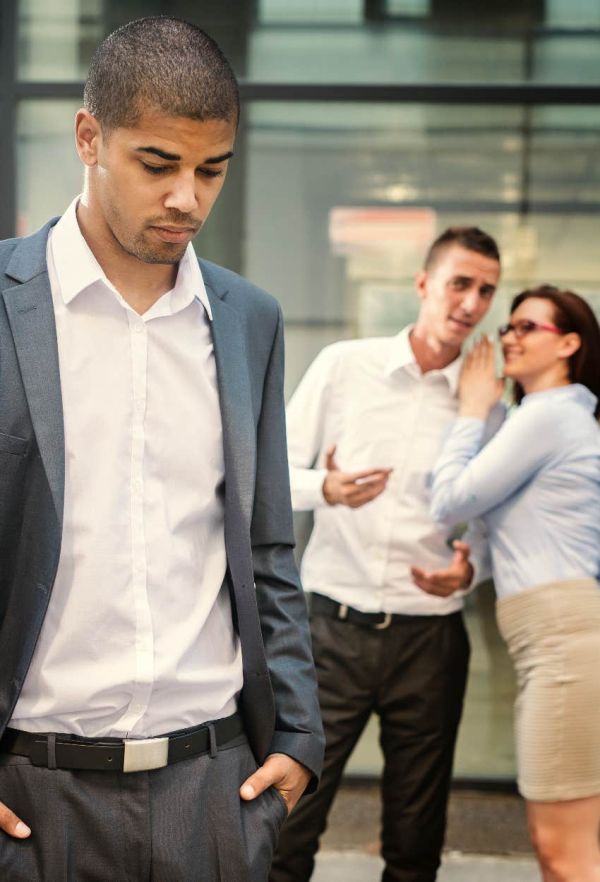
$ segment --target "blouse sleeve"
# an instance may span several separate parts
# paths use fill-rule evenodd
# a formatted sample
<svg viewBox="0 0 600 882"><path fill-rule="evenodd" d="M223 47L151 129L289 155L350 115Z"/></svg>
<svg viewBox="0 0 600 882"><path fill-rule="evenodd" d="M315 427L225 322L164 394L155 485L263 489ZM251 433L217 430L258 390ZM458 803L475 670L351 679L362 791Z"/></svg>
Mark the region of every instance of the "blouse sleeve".
<svg viewBox="0 0 600 882"><path fill-rule="evenodd" d="M529 481L552 456L555 450L557 429L556 416L552 408L536 406L532 404L513 414L483 449L485 425L483 420L459 416L454 422L433 472L431 510L433 518L439 523L453 524L479 516L499 505Z"/></svg>

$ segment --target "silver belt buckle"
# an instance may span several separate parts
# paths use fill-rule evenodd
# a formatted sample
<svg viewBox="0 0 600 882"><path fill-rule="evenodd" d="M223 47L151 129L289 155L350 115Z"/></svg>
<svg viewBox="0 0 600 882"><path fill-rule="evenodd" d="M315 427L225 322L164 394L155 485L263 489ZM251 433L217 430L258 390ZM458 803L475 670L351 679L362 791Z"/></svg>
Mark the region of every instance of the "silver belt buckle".
<svg viewBox="0 0 600 882"><path fill-rule="evenodd" d="M145 771L165 767L168 763L168 737L140 739L124 739L123 772L130 772Z"/></svg>
<svg viewBox="0 0 600 882"><path fill-rule="evenodd" d="M392 613L385 613L383 622L372 626L374 629L381 630L385 629L389 627L392 621Z"/></svg>

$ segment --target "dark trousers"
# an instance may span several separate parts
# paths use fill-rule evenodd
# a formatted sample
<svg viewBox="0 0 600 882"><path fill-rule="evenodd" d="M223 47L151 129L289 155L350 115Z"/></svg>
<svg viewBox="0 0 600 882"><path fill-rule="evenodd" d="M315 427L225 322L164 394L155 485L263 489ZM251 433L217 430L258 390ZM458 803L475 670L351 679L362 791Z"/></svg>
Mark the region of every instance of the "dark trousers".
<svg viewBox="0 0 600 882"><path fill-rule="evenodd" d="M17 841L0 832L0 879L4 882L155 882L266 882L275 841L287 812L283 800L272 788L250 803L241 801L238 791L241 784L257 767L246 740L219 751L214 758L202 755L158 770L132 773L54 770L32 766L28 758L0 753L0 798L32 828L31 838Z"/></svg>
<svg viewBox="0 0 600 882"><path fill-rule="evenodd" d="M301 799L284 826L270 875L270 882L307 882L311 876L319 839L346 763L372 712L380 717L380 741L384 757L382 785L382 854L385 864L382 882L434 882L439 865L445 830L447 804L456 735L461 716L469 656L469 644L461 613L445 616L412 616L381 630L314 615L311 626L322 714L326 737L325 763L319 791Z"/></svg>

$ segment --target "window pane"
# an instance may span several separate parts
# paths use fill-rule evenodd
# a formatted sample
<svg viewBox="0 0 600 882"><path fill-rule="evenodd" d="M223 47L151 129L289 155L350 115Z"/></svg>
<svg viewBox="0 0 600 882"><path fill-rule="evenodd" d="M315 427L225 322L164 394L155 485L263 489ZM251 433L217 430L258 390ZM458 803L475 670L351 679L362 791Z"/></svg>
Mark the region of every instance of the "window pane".
<svg viewBox="0 0 600 882"><path fill-rule="evenodd" d="M433 232L452 224L477 224L498 238L504 255L502 284L485 327L490 330L506 317L510 296L520 288L544 281L575 288L600 309L596 253L600 191L600 108L460 107L386 104L255 102L244 109L244 125L225 189L214 212L196 244L200 253L241 271L281 300L286 320L288 395L315 355L325 344L344 337L391 334L415 317L418 308L413 279ZM469 596L466 613L474 649L467 704L459 744L456 774L485 777L514 775L511 669L493 619L493 595L488 589ZM61 213L81 188L82 169L73 144L72 120L80 101L28 100L19 104L17 141L19 233L31 232L53 215ZM377 772L380 763L374 724L352 761L350 770Z"/></svg>
<svg viewBox="0 0 600 882"><path fill-rule="evenodd" d="M17 227L19 235L25 235L35 230L53 216L60 215L82 188L83 172L74 144L73 125L74 116L81 102L68 100L29 100L20 102L17 117Z"/></svg>
<svg viewBox="0 0 600 882"><path fill-rule="evenodd" d="M461 81L472 82L507 82L523 80L524 44L521 38L479 36L475 41L471 35L432 34L425 29L409 30L393 24L350 28L289 27L257 29L250 34L247 78L258 82L279 81L294 83L302 82L319 83L380 83L384 84Z"/></svg>
<svg viewBox="0 0 600 882"><path fill-rule="evenodd" d="M262 24L289 23L350 23L361 23L363 14L363 0L259 0L258 7L258 21Z"/></svg>
<svg viewBox="0 0 600 882"><path fill-rule="evenodd" d="M18 0L18 79L23 80L51 81L76 80L84 78L92 51L104 34L102 20L103 0Z"/></svg>
<svg viewBox="0 0 600 882"><path fill-rule="evenodd" d="M247 111L245 274L281 299L286 319L287 389L289 395L320 348L345 337L393 334L417 315L418 305L413 279L433 232L452 224L477 224L498 238L504 256L502 285L483 327L490 332L505 319L514 292L543 281L569 286L587 296L600 313L596 247L600 201L600 121L598 109L505 107L501 108L340 104L254 103ZM467 700L454 773L469 777L513 777L515 772L512 726L513 672L495 623L493 590L488 585L467 598L466 615L473 651ZM376 773L381 768L376 721L372 721L349 765L350 773ZM298 542L306 538L306 520L298 519Z"/></svg>
<svg viewBox="0 0 600 882"><path fill-rule="evenodd" d="M546 11L545 16L545 21L548 26L555 27L578 28L600 28L600 5L594 0L545 0Z"/></svg>

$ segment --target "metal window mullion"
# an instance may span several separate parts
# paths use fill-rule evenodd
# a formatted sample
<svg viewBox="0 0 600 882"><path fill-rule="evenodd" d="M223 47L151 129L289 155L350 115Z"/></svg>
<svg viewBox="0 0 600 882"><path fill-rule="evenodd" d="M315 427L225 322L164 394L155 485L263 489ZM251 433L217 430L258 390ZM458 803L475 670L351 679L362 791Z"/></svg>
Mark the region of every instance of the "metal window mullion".
<svg viewBox="0 0 600 882"><path fill-rule="evenodd" d="M600 105L600 84L585 84L575 85L520 83L492 84L448 83L400 84L345 84L255 83L242 80L240 84L242 100L267 101L333 101L479 105L524 105L531 106L544 104L563 105ZM20 82L15 84L17 98L81 98L83 91L83 81L63 82Z"/></svg>
<svg viewBox="0 0 600 882"><path fill-rule="evenodd" d="M2 85L0 92L0 167L3 171L0 177L0 239L8 238L15 235L16 223L16 125L16 97L15 93L16 71L16 0L3 0L0 6L0 81Z"/></svg>

